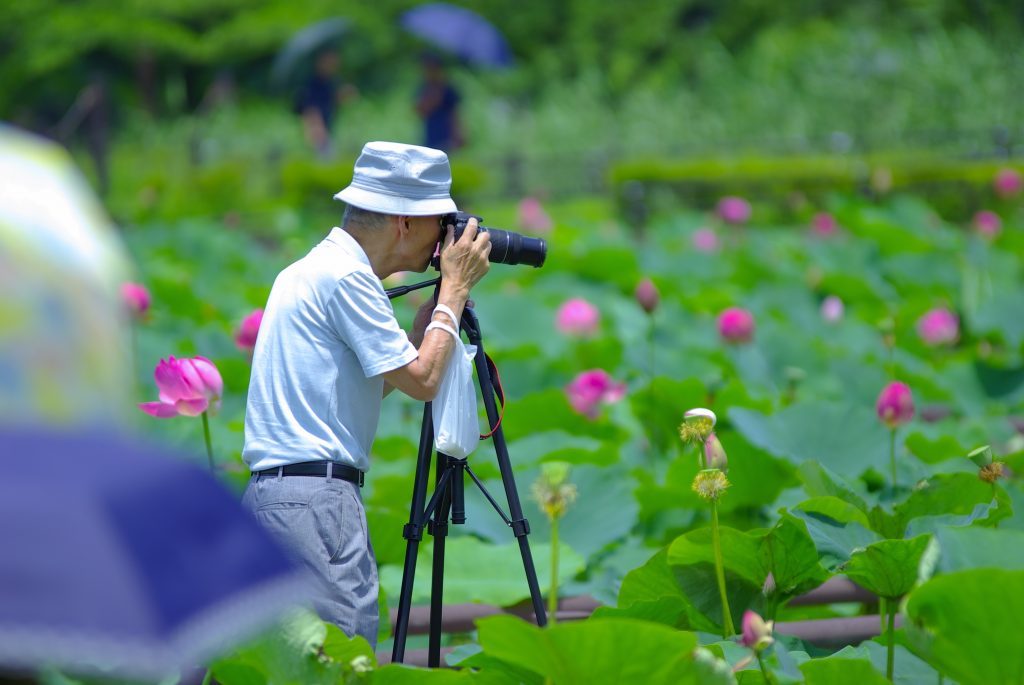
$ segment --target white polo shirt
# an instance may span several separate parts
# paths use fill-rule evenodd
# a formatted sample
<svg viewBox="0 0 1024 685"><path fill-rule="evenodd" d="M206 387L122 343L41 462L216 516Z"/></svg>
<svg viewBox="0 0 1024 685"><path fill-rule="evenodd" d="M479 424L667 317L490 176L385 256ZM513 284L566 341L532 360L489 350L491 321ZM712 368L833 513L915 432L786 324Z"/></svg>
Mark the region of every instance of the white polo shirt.
<svg viewBox="0 0 1024 685"><path fill-rule="evenodd" d="M246 409L243 460L255 471L306 461L332 460L368 471L371 445L378 425L383 391L382 374L410 363L419 355L398 324L390 302L364 251L350 234L337 227L305 257L281 271L273 286L256 341Z"/></svg>

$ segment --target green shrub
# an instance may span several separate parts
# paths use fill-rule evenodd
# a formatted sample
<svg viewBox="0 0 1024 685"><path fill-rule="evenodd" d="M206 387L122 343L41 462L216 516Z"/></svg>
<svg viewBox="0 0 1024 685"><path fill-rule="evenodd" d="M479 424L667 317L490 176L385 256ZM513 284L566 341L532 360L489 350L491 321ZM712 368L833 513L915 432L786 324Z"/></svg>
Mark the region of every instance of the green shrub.
<svg viewBox="0 0 1024 685"><path fill-rule="evenodd" d="M740 195L752 200L794 197L802 200L791 204L802 205L804 199L820 205L826 194L837 191L860 191L879 194L894 191L908 191L924 196L944 218L965 221L977 210L999 204L992 188L992 180L999 169L1008 166L1024 171L1024 165L989 160L981 161L947 159L921 154L913 156L892 155L813 157L747 157L676 160L651 158L630 160L610 165L608 173L609 182L620 202L628 203L640 189L646 198L659 198L667 189L675 197L699 208L711 208L723 195Z"/></svg>

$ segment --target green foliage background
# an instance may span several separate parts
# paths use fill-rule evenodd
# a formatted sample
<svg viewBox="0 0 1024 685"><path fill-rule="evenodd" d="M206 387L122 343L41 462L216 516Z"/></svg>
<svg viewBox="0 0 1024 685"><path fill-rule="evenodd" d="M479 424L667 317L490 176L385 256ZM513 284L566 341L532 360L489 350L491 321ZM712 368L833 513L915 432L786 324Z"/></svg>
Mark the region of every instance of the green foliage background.
<svg viewBox="0 0 1024 685"><path fill-rule="evenodd" d="M353 657L374 658L368 645L301 618L213 665L223 684L286 682L554 681L765 682L747 650L719 636L723 610L714 588L707 508L692 491L695 455L675 438L682 412L697 405L714 408L730 461L731 488L720 504L730 605L737 625L747 607L783 622L874 613L875 605L790 606L787 601L832 576L847 576L888 599L906 621L896 635L896 677L902 682L934 682L940 672L963 683L1019 682L1020 538L1024 529L1024 439L1016 422L1024 411L1023 204L991 190L995 171L1020 166L1023 6L994 0L889 2L645 0L625 3L480 1L471 5L502 27L518 63L502 73L457 66L471 142L453 157L456 197L496 226L525 231L515 205L526 193L539 195L553 219L548 264L541 270L497 266L474 294L509 400L505 428L522 494L548 461L569 462L580 498L561 523L562 594L590 593L608 605L587 621L543 632L506 616L483 621L452 658L473 669L427 675L391 666L356 674ZM219 476L240 491L249 476L240 456L249 363L230 338L243 316L264 304L276 273L310 249L339 218L329 196L347 183L355 153L369 139L419 140L411 104L420 46L395 28L409 1L39 0L0 6L0 117L48 130L94 74L103 73L116 94L108 202L155 302L149 320L137 327L137 399L153 399L152 368L161 357L202 354L215 360L225 379L223 410L211 423ZM342 110L334 159L318 160L307 150L285 96L267 82L272 58L295 30L327 16L347 16L355 26L343 43L345 74L363 94ZM417 403L396 396L386 401L364 498L388 602L396 598L419 417ZM469 521L449 542L450 599L514 605L526 597L509 531L472 490ZM886 664L885 645L872 641L831 653L781 633L767 668L776 682L859 683L879 681ZM627 396L591 421L571 411L563 388L578 372L600 367L628 385ZM919 416L896 434L897 485L888 482L890 436L873 413L879 389L895 377L912 386ZM554 331L555 312L568 297L586 297L602 312L599 335L580 341ZM916 335L917 318L934 306L948 306L961 317L961 339L949 348L929 348ZM758 322L753 344L727 347L717 337L714 317L727 306L746 306ZM138 414L138 429L198 454L202 438L196 420L156 421ZM753 217L746 227L723 226L709 209L730 192L753 200ZM989 443L1010 471L1000 484L983 483L964 454ZM224 67L238 79L238 98L214 111L196 111L206 89ZM551 530L535 503L524 502L543 576L551 551ZM984 207L1002 217L1003 234L988 242L969 230L972 213ZM632 291L647 276L662 293L653 318L637 307ZM818 211L829 211L843 229L830 239L809 236L807 225ZM693 248L693 233L704 226L717 231L723 246L711 256ZM828 294L847 303L843 321L828 325L818 311ZM495 492L501 489L485 443L474 468ZM413 296L395 303L399 320L408 325L415 305ZM147 69L153 73L151 98L138 85ZM68 142L90 170L81 139ZM895 347L884 344L882 323L894 330Z"/></svg>

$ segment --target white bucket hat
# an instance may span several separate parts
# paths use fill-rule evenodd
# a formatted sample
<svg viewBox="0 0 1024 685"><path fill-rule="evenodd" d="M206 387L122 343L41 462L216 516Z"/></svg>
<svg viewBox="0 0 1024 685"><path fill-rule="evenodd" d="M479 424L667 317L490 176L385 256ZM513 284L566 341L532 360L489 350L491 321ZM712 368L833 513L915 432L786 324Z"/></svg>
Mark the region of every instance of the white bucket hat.
<svg viewBox="0 0 1024 685"><path fill-rule="evenodd" d="M336 194L333 198L365 210L392 215L421 216L439 215L458 211L450 196L451 172L448 157L443 151L425 147L398 143L374 141L366 143L355 165L351 184Z"/></svg>

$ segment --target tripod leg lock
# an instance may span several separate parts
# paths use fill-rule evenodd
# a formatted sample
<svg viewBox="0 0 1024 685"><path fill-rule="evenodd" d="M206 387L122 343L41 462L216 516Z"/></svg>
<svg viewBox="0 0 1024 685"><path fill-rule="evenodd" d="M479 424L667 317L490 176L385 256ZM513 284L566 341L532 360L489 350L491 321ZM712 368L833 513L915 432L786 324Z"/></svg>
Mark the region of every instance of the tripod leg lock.
<svg viewBox="0 0 1024 685"><path fill-rule="evenodd" d="M527 518L523 518L510 522L510 525L516 538L528 535L531 532Z"/></svg>
<svg viewBox="0 0 1024 685"><path fill-rule="evenodd" d="M435 537L443 537L448 535L448 526L447 522L438 522L430 521L428 524L428 532Z"/></svg>
<svg viewBox="0 0 1024 685"><path fill-rule="evenodd" d="M403 526L403 537L409 541L421 541L423 537L423 526L419 524L410 523Z"/></svg>

